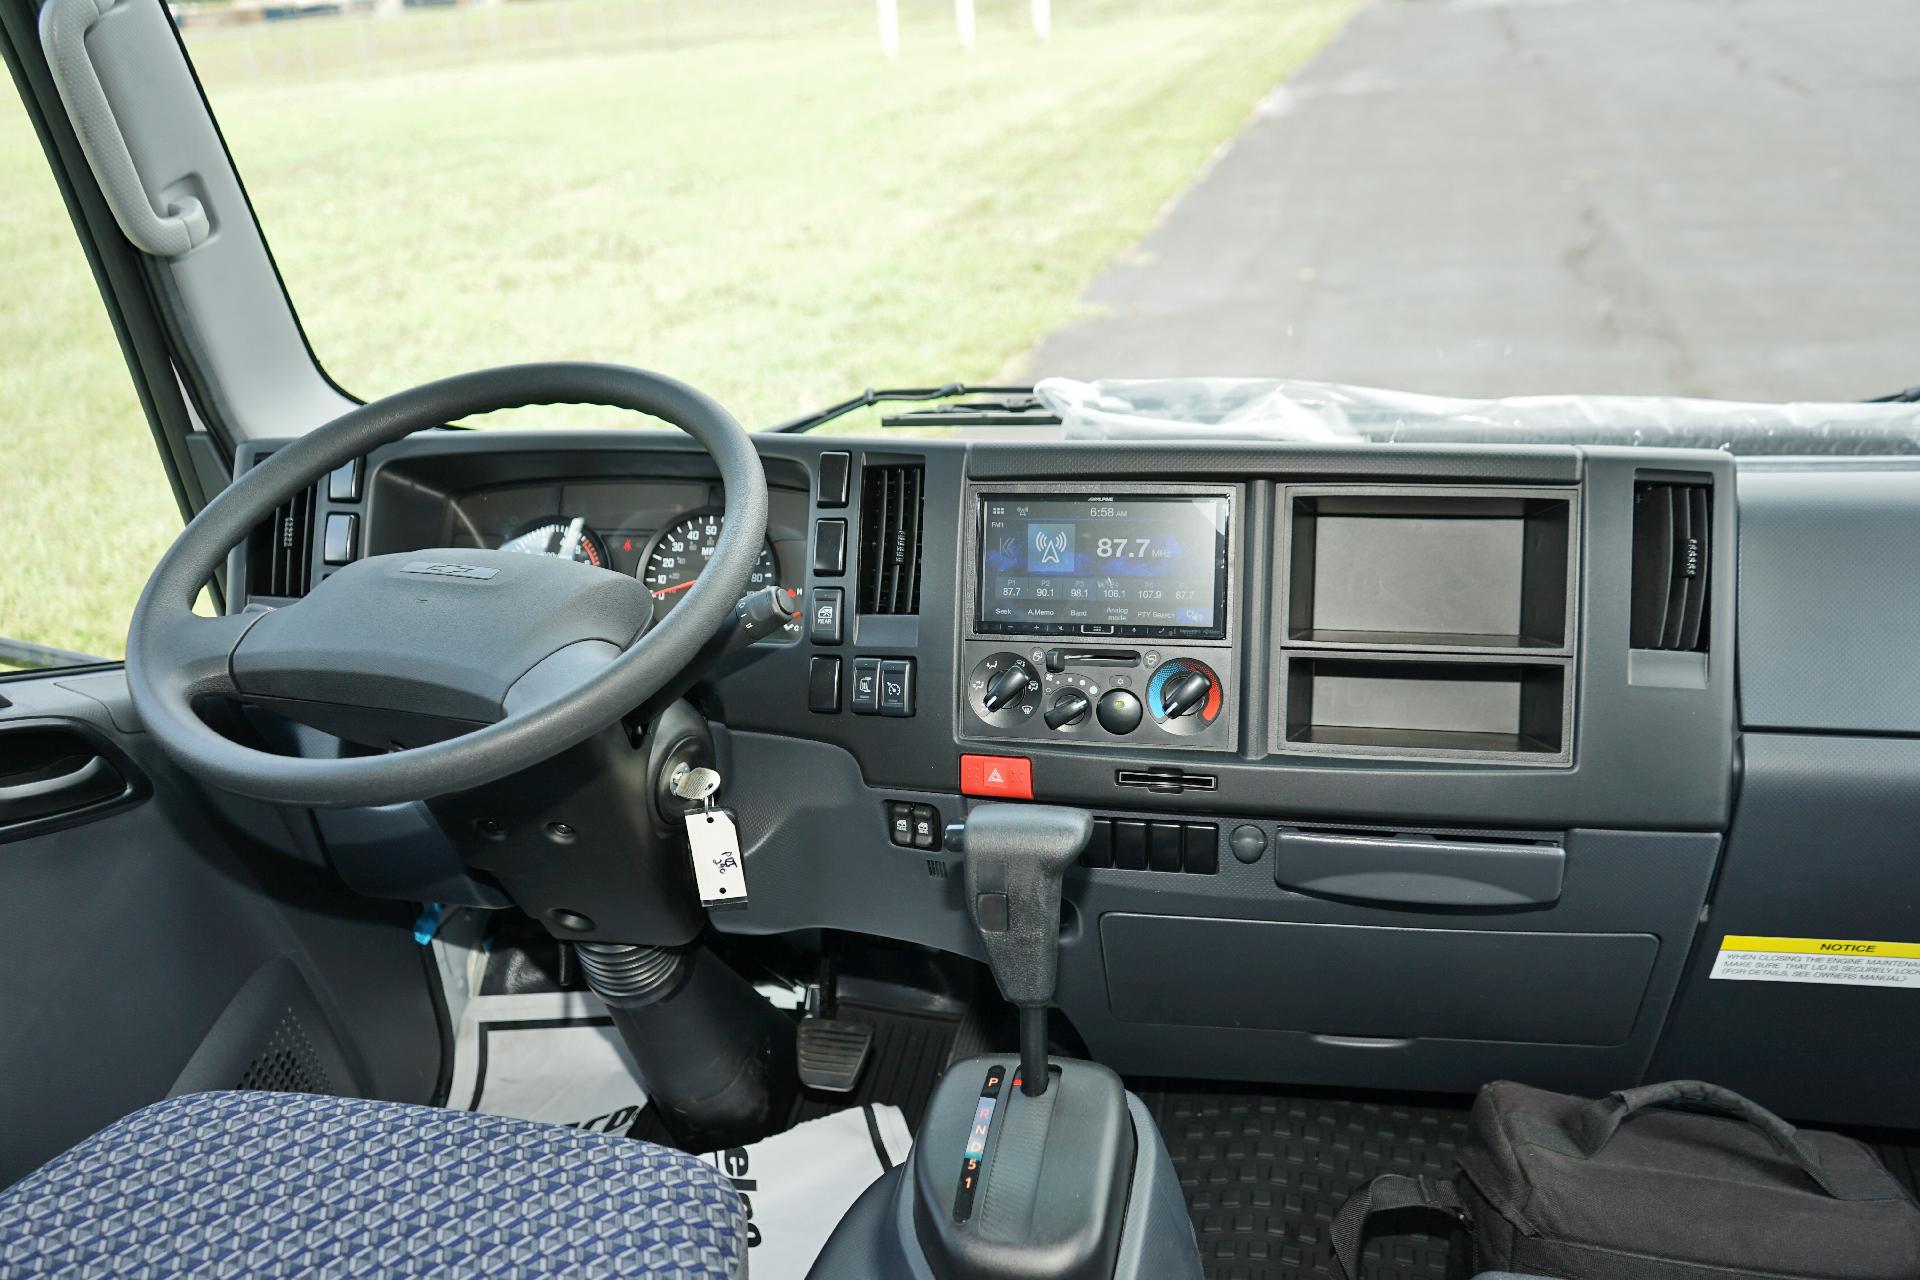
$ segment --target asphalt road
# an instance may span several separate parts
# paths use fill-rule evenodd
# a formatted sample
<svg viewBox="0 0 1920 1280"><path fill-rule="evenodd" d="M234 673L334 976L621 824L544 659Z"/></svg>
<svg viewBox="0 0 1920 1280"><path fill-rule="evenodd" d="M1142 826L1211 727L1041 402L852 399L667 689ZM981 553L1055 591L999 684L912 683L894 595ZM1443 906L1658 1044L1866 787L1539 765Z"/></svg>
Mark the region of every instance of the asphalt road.
<svg viewBox="0 0 1920 1280"><path fill-rule="evenodd" d="M1920 383L1920 5L1913 0L1372 0L1313 62L1263 101L1238 138L1141 244L1097 279L1086 299L1093 314L1042 342L1026 372L1084 377L1231 374L1300 377L1470 396L1564 391L1706 395L1769 400L1861 398Z"/></svg>

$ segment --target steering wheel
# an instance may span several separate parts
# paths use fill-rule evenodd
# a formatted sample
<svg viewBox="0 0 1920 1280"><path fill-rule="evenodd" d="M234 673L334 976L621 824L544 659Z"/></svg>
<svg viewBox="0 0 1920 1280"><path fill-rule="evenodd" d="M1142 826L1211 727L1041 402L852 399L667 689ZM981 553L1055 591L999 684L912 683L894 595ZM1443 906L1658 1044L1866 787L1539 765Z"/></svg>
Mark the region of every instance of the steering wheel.
<svg viewBox="0 0 1920 1280"><path fill-rule="evenodd" d="M764 471L747 432L713 399L669 377L623 366L568 362L511 366L450 377L364 405L284 446L229 485L192 520L157 565L131 617L126 666L132 701L150 733L183 768L211 785L260 800L311 807L367 806L423 800L495 781L569 748L617 722L678 675L729 619L764 545L767 505ZM653 596L635 578L557 557L448 548L362 558L331 574L302 599L276 609L206 619L192 612L193 601L230 551L283 503L342 464L419 430L502 409L564 403L626 408L678 426L700 443L717 464L724 490L724 527L708 565L671 613L653 628ZM321 759L277 755L240 745L210 728L193 710L196 700L219 697L262 703L314 724L378 725L393 751L355 758Z"/></svg>

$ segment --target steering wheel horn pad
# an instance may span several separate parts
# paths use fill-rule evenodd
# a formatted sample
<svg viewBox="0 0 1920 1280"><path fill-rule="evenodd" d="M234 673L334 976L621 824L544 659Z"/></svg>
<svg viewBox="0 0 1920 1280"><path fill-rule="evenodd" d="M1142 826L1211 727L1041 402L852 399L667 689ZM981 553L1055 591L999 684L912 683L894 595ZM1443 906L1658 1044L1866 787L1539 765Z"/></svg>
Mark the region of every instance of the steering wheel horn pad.
<svg viewBox="0 0 1920 1280"><path fill-rule="evenodd" d="M338 709L358 709L372 725L387 710L416 725L438 720L457 732L506 719L509 691L535 666L567 646L596 639L623 651L643 634L653 619L653 598L637 580L572 560L489 550L443 549L372 557L349 564L319 584L307 598L269 613L244 633L232 654L231 673L241 698L273 701L277 710L327 729L339 725ZM323 721L300 714L304 704L325 704L331 713ZM382 747L401 735L377 733L360 739Z"/></svg>
<svg viewBox="0 0 1920 1280"><path fill-rule="evenodd" d="M751 438L722 407L696 390L665 376L614 365L557 363L506 367L453 377L367 404L290 443L235 480L198 514L158 563L134 612L126 648L132 701L157 741L184 768L210 784L260 800L313 807L356 807L425 799L469 789L520 771L611 726L673 679L727 621L748 583L764 544L767 508L764 472ZM282 503L338 466L419 430L501 409L563 402L627 408L680 427L704 446L717 464L725 498L725 524L707 568L659 626L650 628L652 597L633 578L566 560L473 549L441 549L370 557L344 567L288 607L211 619L192 614L192 602L231 549ZM294 717L320 724L344 714L473 731L382 755L337 759L277 756L230 741L194 714L193 702L214 695L295 708ZM325 714L300 715L300 704Z"/></svg>

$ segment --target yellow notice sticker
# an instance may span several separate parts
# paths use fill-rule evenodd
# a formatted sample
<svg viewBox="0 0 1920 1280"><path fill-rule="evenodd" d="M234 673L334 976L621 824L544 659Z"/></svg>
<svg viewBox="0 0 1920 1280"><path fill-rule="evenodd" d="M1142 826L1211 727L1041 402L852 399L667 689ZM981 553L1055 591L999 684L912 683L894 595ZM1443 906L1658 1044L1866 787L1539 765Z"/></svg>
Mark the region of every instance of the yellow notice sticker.
<svg viewBox="0 0 1920 1280"><path fill-rule="evenodd" d="M1920 988L1920 943L1734 935L1725 935L1711 977L1715 979Z"/></svg>

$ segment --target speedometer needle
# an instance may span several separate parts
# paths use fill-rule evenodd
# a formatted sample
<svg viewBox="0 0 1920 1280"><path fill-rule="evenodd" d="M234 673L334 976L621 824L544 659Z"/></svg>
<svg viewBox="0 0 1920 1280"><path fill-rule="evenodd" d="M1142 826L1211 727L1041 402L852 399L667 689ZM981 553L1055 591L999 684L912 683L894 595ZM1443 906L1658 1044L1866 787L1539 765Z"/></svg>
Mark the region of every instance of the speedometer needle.
<svg viewBox="0 0 1920 1280"><path fill-rule="evenodd" d="M691 580L670 587L654 590L650 593L656 598L663 597L685 590L695 585L695 581Z"/></svg>

